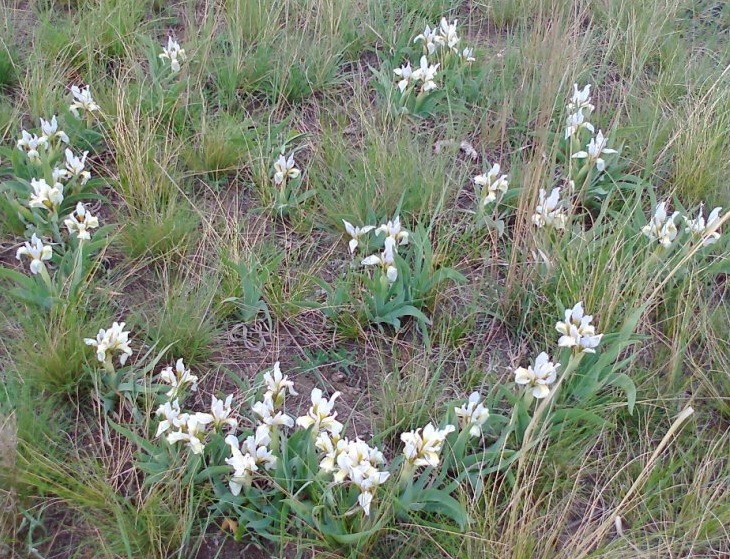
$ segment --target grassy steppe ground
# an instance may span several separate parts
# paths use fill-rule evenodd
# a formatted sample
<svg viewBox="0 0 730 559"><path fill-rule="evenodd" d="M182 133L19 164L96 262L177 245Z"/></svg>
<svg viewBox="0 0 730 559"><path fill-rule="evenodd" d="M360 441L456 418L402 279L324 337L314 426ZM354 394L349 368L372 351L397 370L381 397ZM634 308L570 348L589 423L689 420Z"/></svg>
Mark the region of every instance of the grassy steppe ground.
<svg viewBox="0 0 730 559"><path fill-rule="evenodd" d="M681 218L669 249L641 234L660 200L693 219L700 206L730 208L730 5L709 0L239 0L162 2L158 0L5 0L0 16L0 174L2 200L13 200L11 181L33 171L16 145L22 129L38 131L38 119L57 115L77 154L87 150L93 195L86 202L103 226L83 277L62 276L62 242L49 265L61 301L40 305L12 291L12 276L0 278L0 557L326 557L523 558L730 557L730 309L727 296L728 242L694 243ZM233 394L237 406L248 402L255 376L279 361L301 393L286 404L295 417L307 411L311 388L343 393L336 406L352 437L376 435L389 462L402 450L398 432L436 422L447 405L479 390L493 415L508 417L524 387L514 384L514 370L545 350L566 366L571 351L557 349L555 323L580 300L604 337L596 358L615 350L612 362L584 361L604 374L626 373L636 391L617 381L585 394L567 382L545 410L545 424L523 441L521 458L457 493L470 519L463 530L438 512L392 523L356 552L295 528L266 544L247 531L234 542L231 525L210 507L215 499L208 484L197 486L173 468L150 482L138 467L140 445L112 428L112 423L155 434L150 404L116 385L110 405L93 350L83 342L116 320L131 330L132 368L151 377L180 357L201 380L185 407L206 410L211 395ZM441 62L434 90L419 107L402 103L394 70L422 55L414 38L443 17L457 21L461 47L474 47L473 63ZM351 257L342 220L378 226L398 215L412 240L399 249L398 282L411 306L398 320L372 300L379 272L361 267L361 259L382 249L382 238L370 233ZM577 149L563 138L573 84L592 84L592 122L616 151L601 174L569 156L588 142L587 130ZM35 279L14 255L31 233L11 203L0 206L0 259L5 267ZM569 224L562 230L533 224L540 189L568 191L567 178L575 178L575 194L564 202ZM473 179L497 162L509 177L509 188L483 210ZM287 182L295 192L283 208L273 166L282 148L294 156L301 175ZM87 85L100 109L77 120L69 111L71 85ZM187 52L179 73L158 56L171 35Z"/></svg>

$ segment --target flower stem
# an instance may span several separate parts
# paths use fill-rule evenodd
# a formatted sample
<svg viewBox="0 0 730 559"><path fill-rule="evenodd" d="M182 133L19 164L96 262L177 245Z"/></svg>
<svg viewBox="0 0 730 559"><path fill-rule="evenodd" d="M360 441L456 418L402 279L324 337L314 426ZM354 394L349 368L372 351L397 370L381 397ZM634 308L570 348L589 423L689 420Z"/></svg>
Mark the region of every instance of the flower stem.
<svg viewBox="0 0 730 559"><path fill-rule="evenodd" d="M558 381L554 386L546 398L544 398L536 410L532 418L525 431L523 438L523 447L528 443L533 432L539 420L543 415L557 393L560 386L563 382L578 366L582 359L584 354L581 352L572 355L566 368Z"/></svg>
<svg viewBox="0 0 730 559"><path fill-rule="evenodd" d="M103 365L105 371L111 375L115 375L115 369L112 361L112 357L111 352L107 352Z"/></svg>
<svg viewBox="0 0 730 559"><path fill-rule="evenodd" d="M55 287L49 274L45 264L42 264L40 268L40 272L39 272L51 295L56 295L55 291Z"/></svg>
<svg viewBox="0 0 730 559"><path fill-rule="evenodd" d="M397 483L397 487L399 492L405 490L408 485L412 483L414 474L416 469L414 463L409 460L405 460L402 465L400 473L398 479Z"/></svg>
<svg viewBox="0 0 730 559"><path fill-rule="evenodd" d="M53 238L55 243L62 246L63 244L63 240L61 236L60 231L58 224L58 215L57 210L55 207L50 217L49 221L51 225L51 230Z"/></svg>

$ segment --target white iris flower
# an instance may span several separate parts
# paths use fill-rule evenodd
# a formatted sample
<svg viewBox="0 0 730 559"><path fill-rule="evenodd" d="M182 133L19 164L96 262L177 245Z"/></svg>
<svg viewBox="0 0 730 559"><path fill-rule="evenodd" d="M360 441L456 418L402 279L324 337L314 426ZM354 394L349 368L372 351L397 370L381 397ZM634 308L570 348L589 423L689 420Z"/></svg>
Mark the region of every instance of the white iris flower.
<svg viewBox="0 0 730 559"><path fill-rule="evenodd" d="M81 89L77 86L72 86L71 89L74 101L69 108L72 113L78 118L80 109L89 113L100 110L100 108L93 99L90 93L90 86L87 85L85 88Z"/></svg>
<svg viewBox="0 0 730 559"><path fill-rule="evenodd" d="M558 344L561 347L569 347L576 348L577 352L595 353L595 349L600 342L603 334L596 335L595 328L591 323L593 318L592 315L585 315L583 309L582 302L578 302L573 308L565 310L565 321L560 321L556 323L556 329L561 335Z"/></svg>
<svg viewBox="0 0 730 559"><path fill-rule="evenodd" d="M90 338L83 339L85 343L96 348L96 353L98 361L102 363L110 362L112 355L116 352L120 353L119 361L122 366L126 363L127 358L132 354L132 350L129 344L129 331L124 331L125 322L118 323L114 322L110 329L100 329L97 335L96 339Z"/></svg>
<svg viewBox="0 0 730 559"><path fill-rule="evenodd" d="M527 366L529 368L520 367L515 370L515 383L522 385L527 385L531 390L534 397L538 399L544 398L550 393L549 385L553 384L557 377L557 370L561 363L552 363L547 353L542 351L535 360L534 365Z"/></svg>
<svg viewBox="0 0 730 559"><path fill-rule="evenodd" d="M372 255L362 260L361 263L364 266L380 266L386 276L389 283L392 284L397 280L398 275L398 271L395 265L395 237L390 236L385 238L385 244L384 251L379 255Z"/></svg>
<svg viewBox="0 0 730 559"><path fill-rule="evenodd" d="M436 429L431 422L423 428L416 429L416 431L401 433L401 440L405 445L403 453L407 461L411 463L415 466L424 466L437 467L439 463L441 449L447 435L457 429L452 425L448 425L443 429Z"/></svg>
<svg viewBox="0 0 730 559"><path fill-rule="evenodd" d="M606 147L607 139L603 136L602 131L599 130L595 137L591 139L587 147L587 151L580 151L572 155L572 158L581 159L587 159L591 163L595 163L599 173L605 171L605 162L602 158L602 154L614 154L618 151Z"/></svg>
<svg viewBox="0 0 730 559"><path fill-rule="evenodd" d="M676 218L680 216L680 212L674 212L670 217L666 210L667 201L662 201L657 204L654 214L649 223L642 228L642 233L649 238L650 241L658 241L664 248L668 248L672 243L678 234L678 230L675 222Z"/></svg>
<svg viewBox="0 0 730 559"><path fill-rule="evenodd" d="M99 219L86 210L84 203L78 202L75 210L64 222L69 232L76 235L79 240L90 240L91 236L88 230L100 227L99 226Z"/></svg>
<svg viewBox="0 0 730 559"><path fill-rule="evenodd" d="M470 436L477 437L482 434L482 427L489 417L489 412L481 400L481 395L475 391L469 397L467 402L460 407L454 407L455 415L460 419L462 429L469 429Z"/></svg>
<svg viewBox="0 0 730 559"><path fill-rule="evenodd" d="M312 428L313 433L317 434L323 431L327 431L337 437L342 432L343 424L336 420L337 412L333 410L336 398L340 396L340 392L335 392L330 399L324 398L321 390L315 387L311 393L311 399L312 405L305 416L297 417L296 424L304 429Z"/></svg>
<svg viewBox="0 0 730 559"><path fill-rule="evenodd" d="M41 129L45 137L52 143L57 137L62 142L66 144L70 143L67 134L63 131L58 129L57 118L55 114L50 121L40 118Z"/></svg>
<svg viewBox="0 0 730 559"><path fill-rule="evenodd" d="M561 203L560 196L560 187L555 187L551 192L550 196L546 196L546 192L543 188L539 190L539 201L532 219L532 223L540 228L547 226L551 226L557 229L565 229L567 218L565 210Z"/></svg>
<svg viewBox="0 0 730 559"><path fill-rule="evenodd" d="M697 218L693 220L685 218L685 222L686 226L685 231L703 239L703 245L707 246L716 242L720 239L721 233L717 229L717 225L721 218L720 213L723 207L717 207L712 210L705 222L704 215L704 205L700 205L700 207Z"/></svg>
<svg viewBox="0 0 730 559"><path fill-rule="evenodd" d="M170 37L168 39L167 48L163 47L163 52L157 56L162 60L169 60L171 65L171 70L176 73L180 71L181 67L180 62L186 60L186 54L184 49L182 49L178 43Z"/></svg>
<svg viewBox="0 0 730 559"><path fill-rule="evenodd" d="M509 187L508 175L499 173L501 169L499 164L494 164L488 173L478 175L473 178L474 183L480 187L480 194L481 198L480 203L483 208L496 200L498 193L505 193Z"/></svg>
<svg viewBox="0 0 730 559"><path fill-rule="evenodd" d="M21 261L24 256L30 259L30 272L37 275L45 265L43 262L51 259L52 255L52 249L50 245L44 245L34 232L30 242L25 242L23 246L18 249L16 253L16 258Z"/></svg>
<svg viewBox="0 0 730 559"><path fill-rule="evenodd" d="M173 397L179 394L183 390L189 386L191 391L197 391L198 377L192 374L190 369L186 369L182 357L176 361L175 368L168 366L163 369L159 376L161 381L171 385L171 390L167 392L167 397Z"/></svg>
<svg viewBox="0 0 730 559"><path fill-rule="evenodd" d="M583 89L579 89L578 84L574 82L573 87L573 94L567 106L567 110L572 112L584 109L591 113L595 108L591 103L590 91L591 89L591 84L587 84Z"/></svg>
<svg viewBox="0 0 730 559"><path fill-rule="evenodd" d="M595 129L593 125L585 119L583 112L583 108L578 108L576 111L568 116L566 122L565 138L566 140L576 134L577 134L580 129L584 128L593 133Z"/></svg>
<svg viewBox="0 0 730 559"><path fill-rule="evenodd" d="M354 253L359 244L361 237L371 231L375 229L375 226L367 225L362 227L358 227L354 226L347 221L343 219L343 223L345 227L346 231L351 238L348 244L349 248L351 254Z"/></svg>

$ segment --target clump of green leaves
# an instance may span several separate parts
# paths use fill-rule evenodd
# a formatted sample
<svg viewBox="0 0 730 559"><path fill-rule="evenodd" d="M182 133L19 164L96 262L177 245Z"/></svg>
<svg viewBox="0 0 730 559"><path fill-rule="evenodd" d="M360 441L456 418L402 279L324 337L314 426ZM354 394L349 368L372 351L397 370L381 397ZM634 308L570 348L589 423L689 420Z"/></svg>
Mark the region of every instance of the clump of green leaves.
<svg viewBox="0 0 730 559"><path fill-rule="evenodd" d="M271 276L276 270L284 254L280 254L275 258L264 262L259 258L252 258L247 261L243 260L237 263L229 261L224 261L224 265L233 275L228 283L234 295L227 297L221 301L220 305L223 310L223 314L228 315L232 314L237 319L248 324L263 315L271 327L271 316L267 305L264 299L265 288Z"/></svg>
<svg viewBox="0 0 730 559"><path fill-rule="evenodd" d="M398 57L390 60L384 60L379 68L370 68L376 78L375 85L376 89L384 100L388 112L394 116L409 115L424 117L454 109L452 103L456 100L464 101L469 92L473 98L478 91L480 79L472 77L471 63L475 61L473 48L463 46L456 29L458 20L450 22L445 18L441 18L441 22L433 27L426 26L424 32L415 37L413 43L398 51ZM449 97L453 91L453 100Z"/></svg>
<svg viewBox="0 0 730 559"><path fill-rule="evenodd" d="M325 314L337 320L339 316L347 316L353 312L359 317L362 323L390 327L397 331L405 318L415 319L423 334L427 337L427 327L431 321L423 311L432 308L438 292L446 282L462 282L466 279L453 268L440 265L439 258L435 255L427 232L420 226L412 235L400 226L400 221L398 217L375 230L385 235L382 245L377 244L375 248L382 246L382 250L362 260L360 265L374 269L371 274L366 268L361 271L350 270L348 278L338 285L332 286L323 285L328 299L324 307ZM352 302L353 290L356 295Z"/></svg>

